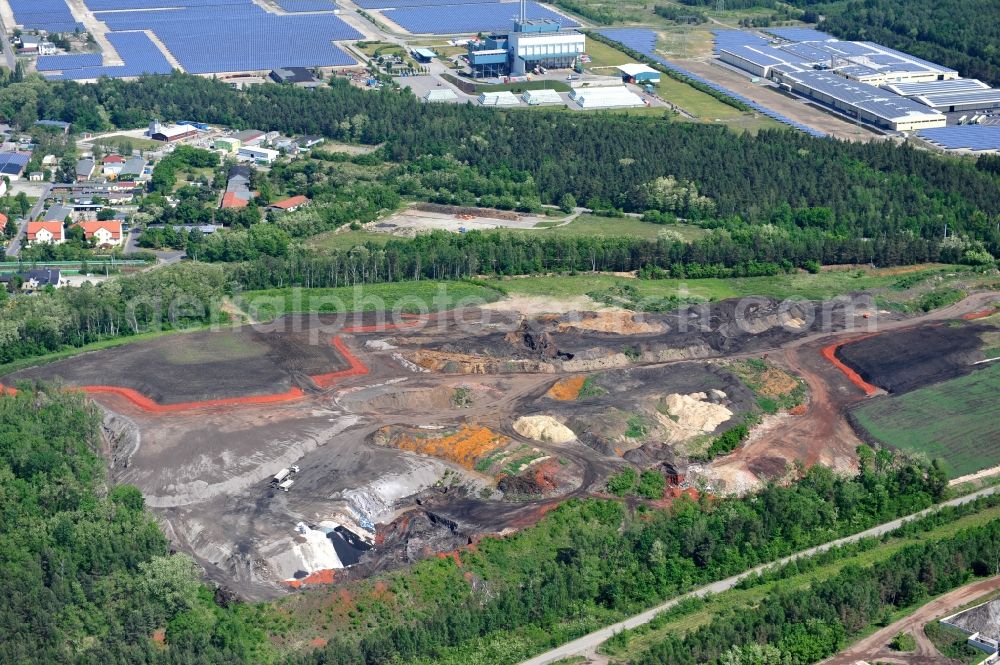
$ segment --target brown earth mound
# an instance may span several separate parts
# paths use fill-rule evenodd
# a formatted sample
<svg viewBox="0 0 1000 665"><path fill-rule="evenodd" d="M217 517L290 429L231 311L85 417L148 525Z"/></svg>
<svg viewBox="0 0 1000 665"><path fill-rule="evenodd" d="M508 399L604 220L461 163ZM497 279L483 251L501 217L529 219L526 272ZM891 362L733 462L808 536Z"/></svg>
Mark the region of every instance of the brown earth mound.
<svg viewBox="0 0 1000 665"><path fill-rule="evenodd" d="M418 436L403 434L390 441L392 445L403 450L431 456L456 463L471 470L478 459L507 444L509 439L485 427L470 426L466 425L456 432L441 436Z"/></svg>
<svg viewBox="0 0 1000 665"><path fill-rule="evenodd" d="M578 375L559 380L548 390L546 394L549 398L561 401L570 401L578 399L580 392L583 387L587 377L584 375Z"/></svg>
<svg viewBox="0 0 1000 665"><path fill-rule="evenodd" d="M665 325L661 322L637 320L634 313L621 310L610 310L608 311L587 313L574 320L564 320L559 322L556 329L561 332L573 329L626 335L649 334L661 333L665 331Z"/></svg>

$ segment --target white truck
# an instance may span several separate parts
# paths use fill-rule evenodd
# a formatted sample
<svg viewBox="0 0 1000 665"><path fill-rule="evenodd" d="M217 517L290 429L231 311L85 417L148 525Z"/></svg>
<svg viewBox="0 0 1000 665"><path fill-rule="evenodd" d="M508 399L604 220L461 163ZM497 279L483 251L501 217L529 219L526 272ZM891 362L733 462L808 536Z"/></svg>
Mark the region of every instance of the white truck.
<svg viewBox="0 0 1000 665"><path fill-rule="evenodd" d="M285 482L289 482L290 477L298 473L300 469L297 465L292 465L291 467L287 467L282 469L274 475L270 482L271 486L280 488Z"/></svg>

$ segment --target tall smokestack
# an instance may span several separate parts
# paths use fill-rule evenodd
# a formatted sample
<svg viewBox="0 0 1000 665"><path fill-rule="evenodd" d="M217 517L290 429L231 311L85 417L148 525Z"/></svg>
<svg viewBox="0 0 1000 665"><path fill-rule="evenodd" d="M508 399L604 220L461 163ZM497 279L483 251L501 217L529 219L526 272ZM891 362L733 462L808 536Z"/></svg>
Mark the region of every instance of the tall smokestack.
<svg viewBox="0 0 1000 665"><path fill-rule="evenodd" d="M527 17L526 16L526 0L521 0L520 5L520 20L522 23L526 21Z"/></svg>

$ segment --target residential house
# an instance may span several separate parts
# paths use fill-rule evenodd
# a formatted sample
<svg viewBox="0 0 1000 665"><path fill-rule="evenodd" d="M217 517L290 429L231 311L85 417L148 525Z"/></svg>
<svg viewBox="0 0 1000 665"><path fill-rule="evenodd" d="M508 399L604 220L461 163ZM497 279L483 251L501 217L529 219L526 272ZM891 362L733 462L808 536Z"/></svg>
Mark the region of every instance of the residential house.
<svg viewBox="0 0 1000 665"><path fill-rule="evenodd" d="M93 159L86 158L78 161L76 165L76 178L78 182L83 182L89 180L92 176L96 165Z"/></svg>
<svg viewBox="0 0 1000 665"><path fill-rule="evenodd" d="M48 286L58 287L61 282L61 274L59 269L33 269L24 272L0 274L0 283L9 287L9 284L20 282L20 289L24 292L30 293Z"/></svg>
<svg viewBox="0 0 1000 665"><path fill-rule="evenodd" d="M305 136L299 137L297 141L301 149L310 149L324 142L324 137L311 135L307 135Z"/></svg>
<svg viewBox="0 0 1000 665"><path fill-rule="evenodd" d="M72 217L74 210L73 208L65 205L58 204L50 207L45 214L45 220L50 221L57 221L61 223L65 221L68 218Z"/></svg>
<svg viewBox="0 0 1000 665"><path fill-rule="evenodd" d="M250 179L252 171L247 167L236 166L230 170L226 190L223 196L221 204L221 208L225 209L230 208L244 208L248 206L249 202L253 195L250 189Z"/></svg>
<svg viewBox="0 0 1000 665"><path fill-rule="evenodd" d="M102 173L105 178L115 179L121 174L126 160L121 156L116 154L106 155L102 161Z"/></svg>
<svg viewBox="0 0 1000 665"><path fill-rule="evenodd" d="M76 225L83 230L85 239L93 241L95 245L99 247L120 246L124 240L124 236L122 226L122 222L118 220L109 220L105 221L84 221Z"/></svg>
<svg viewBox="0 0 1000 665"><path fill-rule="evenodd" d="M305 196L300 195L270 204L269 209L277 211L292 212L309 203L309 199Z"/></svg>
<svg viewBox="0 0 1000 665"><path fill-rule="evenodd" d="M48 243L53 244L61 244L65 242L65 236L63 222L59 221L37 221L27 223L26 241L28 245Z"/></svg>
<svg viewBox="0 0 1000 665"><path fill-rule="evenodd" d="M119 179L142 180L148 179L150 173L146 173L148 164L146 160L139 156L133 156L124 162L119 175Z"/></svg>

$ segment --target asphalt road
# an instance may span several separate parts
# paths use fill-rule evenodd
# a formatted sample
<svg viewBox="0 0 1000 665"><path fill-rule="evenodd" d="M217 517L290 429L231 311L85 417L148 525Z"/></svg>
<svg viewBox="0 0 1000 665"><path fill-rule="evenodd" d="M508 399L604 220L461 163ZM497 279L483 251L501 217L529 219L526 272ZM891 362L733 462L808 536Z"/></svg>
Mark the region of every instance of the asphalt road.
<svg viewBox="0 0 1000 665"><path fill-rule="evenodd" d="M765 564L740 574L700 588L622 621L592 633L530 659L524 661L519 665L547 665L556 661L574 656L587 656L595 654L597 647L617 633L648 623L657 615L671 608L687 598L697 598L733 589L740 581L763 570L826 551L832 548L866 538L881 536L900 527L905 523L924 516L942 507L963 505L981 497L991 495L1000 491L1000 487L990 487L971 494L948 501L906 517L891 521L856 534L820 545L794 554L769 564Z"/></svg>
<svg viewBox="0 0 1000 665"><path fill-rule="evenodd" d="M16 257L20 252L22 240L27 222L35 219L41 214L45 201L49 194L51 189L51 185L46 185L42 193L25 218L19 221L18 233L9 243L6 249L6 255L9 257Z"/></svg>

